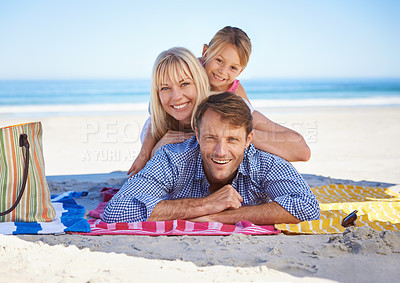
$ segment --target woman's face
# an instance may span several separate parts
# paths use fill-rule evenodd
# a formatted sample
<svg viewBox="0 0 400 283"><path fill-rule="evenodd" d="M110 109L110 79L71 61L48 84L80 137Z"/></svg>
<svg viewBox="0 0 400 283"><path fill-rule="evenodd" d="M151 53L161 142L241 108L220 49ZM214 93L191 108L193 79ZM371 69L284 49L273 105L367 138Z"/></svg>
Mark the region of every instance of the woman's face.
<svg viewBox="0 0 400 283"><path fill-rule="evenodd" d="M191 118L194 107L197 97L197 89L192 79L184 75L183 77L178 77L178 82L174 82L168 77L162 84L158 86L159 97L162 105L165 111L170 115L180 122L181 125L191 125Z"/></svg>

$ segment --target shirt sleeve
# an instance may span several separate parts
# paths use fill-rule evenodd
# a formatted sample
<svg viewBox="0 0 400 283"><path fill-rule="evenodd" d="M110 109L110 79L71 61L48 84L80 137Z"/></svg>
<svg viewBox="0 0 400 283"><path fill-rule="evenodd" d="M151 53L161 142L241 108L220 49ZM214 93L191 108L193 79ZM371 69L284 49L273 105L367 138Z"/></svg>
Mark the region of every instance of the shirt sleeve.
<svg viewBox="0 0 400 283"><path fill-rule="evenodd" d="M317 220L320 216L320 208L315 196L303 178L293 167L290 163L278 157L277 158L272 166L268 171L265 178L264 187L272 200L276 202L298 219L302 221Z"/></svg>
<svg viewBox="0 0 400 283"><path fill-rule="evenodd" d="M253 113L255 109L253 107L249 102L249 100L248 102L245 98L241 97L249 108L251 112L252 113Z"/></svg>
<svg viewBox="0 0 400 283"><path fill-rule="evenodd" d="M163 150L158 150L155 156L150 160L142 171L128 179L121 189L108 203L104 211L103 220L108 223L121 222L137 222L146 221L151 214L155 206L161 201L167 199L173 185L173 176L172 167L168 161L167 156Z"/></svg>

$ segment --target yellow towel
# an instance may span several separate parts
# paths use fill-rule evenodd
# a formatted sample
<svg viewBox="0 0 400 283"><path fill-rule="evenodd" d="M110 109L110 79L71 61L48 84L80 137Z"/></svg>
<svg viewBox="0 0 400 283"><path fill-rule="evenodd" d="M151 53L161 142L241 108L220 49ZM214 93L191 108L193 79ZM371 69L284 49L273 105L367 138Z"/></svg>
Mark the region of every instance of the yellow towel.
<svg viewBox="0 0 400 283"><path fill-rule="evenodd" d="M347 185L333 185L311 188L320 204L321 214L320 220L309 221L305 221L298 224L279 224L274 226L286 234L331 234L342 233L345 229L341 224L343 218L353 211L358 209L356 227L367 226L379 231L385 230L400 231L400 194L394 192L386 188L374 187L367 187Z"/></svg>

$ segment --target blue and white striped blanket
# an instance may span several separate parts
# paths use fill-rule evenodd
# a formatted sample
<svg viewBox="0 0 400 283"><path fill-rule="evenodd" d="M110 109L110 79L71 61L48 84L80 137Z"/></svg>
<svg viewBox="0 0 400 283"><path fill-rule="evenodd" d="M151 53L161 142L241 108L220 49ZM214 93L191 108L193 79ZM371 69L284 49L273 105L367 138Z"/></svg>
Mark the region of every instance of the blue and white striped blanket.
<svg viewBox="0 0 400 283"><path fill-rule="evenodd" d="M23 234L62 234L66 232L91 232L90 226L87 220L83 218L85 213L85 208L82 206L77 204L73 198L80 197L87 194L87 192L76 192L70 191L57 196L52 196L51 200L56 212L56 216L54 220L50 222L33 222L29 223L25 222L4 222L0 223L0 234L10 235Z"/></svg>

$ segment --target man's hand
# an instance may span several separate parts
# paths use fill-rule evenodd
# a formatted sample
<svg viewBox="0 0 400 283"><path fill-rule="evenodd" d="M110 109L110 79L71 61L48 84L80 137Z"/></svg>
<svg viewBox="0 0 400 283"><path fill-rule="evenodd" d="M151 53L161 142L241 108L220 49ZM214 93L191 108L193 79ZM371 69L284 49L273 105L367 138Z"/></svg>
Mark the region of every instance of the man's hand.
<svg viewBox="0 0 400 283"><path fill-rule="evenodd" d="M218 213L227 209L237 209L241 207L241 203L243 199L239 193L230 185L225 185L225 186L216 191L205 198L205 203L207 210L206 214L213 214Z"/></svg>
<svg viewBox="0 0 400 283"><path fill-rule="evenodd" d="M163 221L179 219L190 219L219 213L226 210L234 210L240 208L243 199L237 191L230 185L226 185L212 194L204 198L184 199L167 200L161 201L156 205L147 221Z"/></svg>

